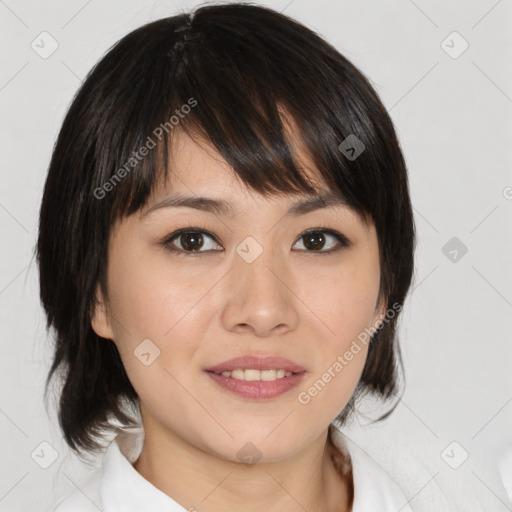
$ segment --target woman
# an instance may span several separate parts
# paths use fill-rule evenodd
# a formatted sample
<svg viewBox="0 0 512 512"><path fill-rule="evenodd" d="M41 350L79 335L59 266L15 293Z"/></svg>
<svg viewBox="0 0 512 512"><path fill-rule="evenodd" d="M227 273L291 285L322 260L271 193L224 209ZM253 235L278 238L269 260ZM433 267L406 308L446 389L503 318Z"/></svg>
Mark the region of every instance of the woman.
<svg viewBox="0 0 512 512"><path fill-rule="evenodd" d="M368 80L334 48L306 27L268 8L236 3L207 6L145 25L122 38L93 69L72 102L54 149L43 196L37 249L42 304L56 336L55 355L46 386L58 369L63 376L58 419L68 445L78 453L105 453L100 469L52 510L192 510L207 511L256 510L360 511L410 510L405 497L388 475L338 430L354 416L357 399L370 392L386 400L399 396L397 367L401 362L395 326L412 279L415 237L406 168L392 122ZM112 431L117 437L102 443Z"/></svg>

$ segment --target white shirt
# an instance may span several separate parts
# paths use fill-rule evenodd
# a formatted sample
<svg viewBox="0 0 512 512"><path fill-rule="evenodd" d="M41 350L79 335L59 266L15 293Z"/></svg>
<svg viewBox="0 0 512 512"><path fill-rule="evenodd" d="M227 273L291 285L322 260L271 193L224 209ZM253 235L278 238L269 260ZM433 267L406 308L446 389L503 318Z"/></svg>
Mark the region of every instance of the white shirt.
<svg viewBox="0 0 512 512"><path fill-rule="evenodd" d="M512 504L512 443L505 451L500 458L498 466L499 472L502 482L507 494L509 500Z"/></svg>
<svg viewBox="0 0 512 512"><path fill-rule="evenodd" d="M185 508L157 488L136 471L132 464L136 461L142 449L144 434L143 427L131 427L116 436L109 446L99 467L79 487L62 499L52 508L52 512L125 512L188 512ZM354 486L354 499L352 512L412 512L402 491L386 472L370 457L353 443L349 443L339 430L335 428L333 440L338 448L349 454L351 460Z"/></svg>

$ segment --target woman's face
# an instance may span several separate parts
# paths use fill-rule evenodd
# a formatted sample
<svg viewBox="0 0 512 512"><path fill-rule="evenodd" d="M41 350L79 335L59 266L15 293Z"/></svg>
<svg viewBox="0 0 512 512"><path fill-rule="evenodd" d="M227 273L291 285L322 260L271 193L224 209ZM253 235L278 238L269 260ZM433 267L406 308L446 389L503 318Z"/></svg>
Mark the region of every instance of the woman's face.
<svg viewBox="0 0 512 512"><path fill-rule="evenodd" d="M359 351L352 350L352 358L344 356L360 333L376 324L384 310L376 310L380 275L377 236L373 225L367 226L345 205L286 213L298 201L308 198L303 194L266 198L245 188L219 154L182 133L176 135L170 188L157 188L144 209L113 226L109 247L108 278L110 314L98 306L91 324L98 335L114 340L130 380L141 401L143 418L196 447L228 460L241 461L239 450L256 450L262 462L285 459L318 438L349 401L362 372L368 347L358 341ZM286 358L304 372L281 379L279 371L215 377L205 370L241 356ZM229 206L229 211L207 208L208 202L196 203L197 207L170 205L175 196L221 201ZM298 150L301 161L310 173L314 168L307 155ZM197 234L170 235L180 229L208 231ZM348 247L324 229L328 228L349 240ZM237 363L240 369L255 369L255 363ZM277 370L286 365L282 362L262 364ZM239 377L263 379L244 383ZM317 233L306 237L305 232L316 228Z"/></svg>

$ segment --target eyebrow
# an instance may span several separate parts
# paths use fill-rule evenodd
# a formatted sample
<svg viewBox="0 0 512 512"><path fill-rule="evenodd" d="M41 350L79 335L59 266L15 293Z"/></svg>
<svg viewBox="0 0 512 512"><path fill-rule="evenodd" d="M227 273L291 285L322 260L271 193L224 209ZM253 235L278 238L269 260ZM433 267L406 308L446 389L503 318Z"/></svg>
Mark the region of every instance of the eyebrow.
<svg viewBox="0 0 512 512"><path fill-rule="evenodd" d="M230 203L223 200L197 196L176 195L168 197L152 206L140 216L143 218L155 211L164 208L186 207L195 209L214 214L234 217L236 215L236 211ZM286 216L296 216L303 215L321 209L343 207L349 207L348 203L345 198L332 192L327 192L322 194L307 197L292 204L285 213Z"/></svg>

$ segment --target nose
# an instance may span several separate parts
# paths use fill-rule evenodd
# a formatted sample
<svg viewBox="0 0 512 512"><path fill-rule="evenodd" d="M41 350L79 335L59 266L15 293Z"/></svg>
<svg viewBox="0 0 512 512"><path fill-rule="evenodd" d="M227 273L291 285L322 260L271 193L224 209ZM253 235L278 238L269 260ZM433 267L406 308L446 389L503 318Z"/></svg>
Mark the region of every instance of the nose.
<svg viewBox="0 0 512 512"><path fill-rule="evenodd" d="M299 319L297 305L300 301L294 288L294 278L284 259L270 250L264 250L254 261L250 262L237 254L234 258L232 270L228 274L227 292L224 296L225 300L221 318L225 329L235 333L250 332L253 336L264 337L282 335L288 331L296 329Z"/></svg>

